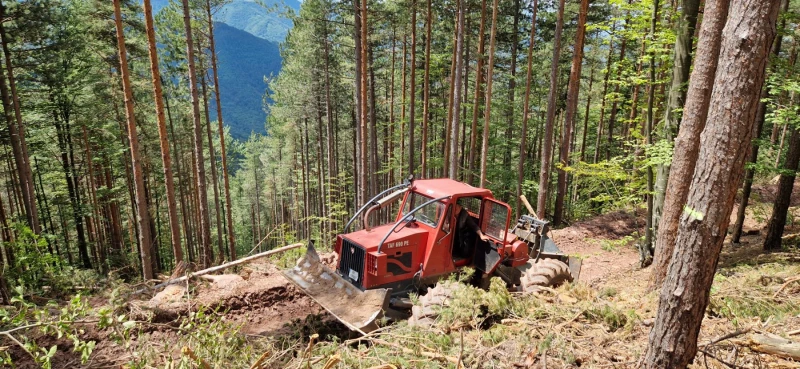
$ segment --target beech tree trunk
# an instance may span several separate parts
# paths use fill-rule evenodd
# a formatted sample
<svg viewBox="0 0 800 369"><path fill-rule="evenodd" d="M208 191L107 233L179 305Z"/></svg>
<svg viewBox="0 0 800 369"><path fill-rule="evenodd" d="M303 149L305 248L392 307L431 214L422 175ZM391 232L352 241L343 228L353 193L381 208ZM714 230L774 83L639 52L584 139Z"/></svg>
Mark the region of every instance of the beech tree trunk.
<svg viewBox="0 0 800 369"><path fill-rule="evenodd" d="M125 99L125 108L129 146L133 171L133 179L134 185L136 214L137 220L136 224L139 231L140 252L144 280L153 279L152 241L148 208L145 196L144 179L142 169L142 163L140 158L138 137L135 119L132 89L130 79L120 6L120 0L114 0L114 6L117 42L119 53L120 70Z"/></svg>
<svg viewBox="0 0 800 369"><path fill-rule="evenodd" d="M192 32L190 15L189 0L182 0L187 49L187 59L192 105L193 131L195 161L196 183L196 191L198 199L198 211L200 231L201 247L201 261L203 266L207 267L211 265L213 258L213 254L211 246L210 223L206 182L205 166L203 154L203 142L199 100L197 88L197 77L194 56L194 45Z"/></svg>
<svg viewBox="0 0 800 369"><path fill-rule="evenodd" d="M705 127L709 109L709 103L714 85L714 78L716 73L723 28L726 22L730 0L707 0L698 42L698 51L691 78L681 124L681 128L676 139L674 151L682 154L674 156L670 171L670 178L676 178L672 181L668 181L666 193L671 194L665 198L664 210L658 228L653 265L650 280L650 287L654 289L660 287L666 276L675 245L679 223L689 192L690 183L687 179L694 173L697 159L701 133Z"/></svg>
<svg viewBox="0 0 800 369"><path fill-rule="evenodd" d="M741 180L748 147L752 138L759 95L764 80L768 51L775 35L775 27L780 1L733 0L728 21L724 29L713 91L709 103L708 122L701 135L699 150L678 148L679 152L699 151L698 161L691 180L685 210L681 216L676 243L681 246L675 252L669 267L669 272L660 295L657 317L650 334L648 349L644 362L645 368L684 368L693 361L697 351L697 340L702 320L708 304L710 291L733 206L738 185ZM698 55L714 54L712 50L698 48ZM685 181L688 177L673 176L671 172L671 179ZM706 16L712 11L707 1ZM689 96L691 101L693 86L690 86Z"/></svg>
<svg viewBox="0 0 800 369"><path fill-rule="evenodd" d="M547 115L541 153L541 162L538 197L537 206L536 210L540 218L544 219L546 215L547 202L552 155L553 139L553 131L556 121L556 116L558 93L559 58L560 54L565 0L560 0L554 37L553 56L551 64L549 92L548 97Z"/></svg>
<svg viewBox="0 0 800 369"><path fill-rule="evenodd" d="M578 103L583 56L583 50L585 39L585 25L587 17L589 2L588 0L581 0L572 62L568 88L565 121L560 151L560 160L561 168L558 169L558 174L557 191L553 222L556 226L562 223L564 216L564 202L567 190L567 173L565 169L569 164L570 146L575 125Z"/></svg>
<svg viewBox="0 0 800 369"><path fill-rule="evenodd" d="M487 83L485 99L485 104L483 134L481 156L481 163L480 182L479 187L484 188L486 187L487 158L489 141L489 129L491 116L491 112L493 76L495 57L497 26L497 17L499 10L498 0L494 0L492 10L492 21L490 37L489 60L487 66Z"/></svg>

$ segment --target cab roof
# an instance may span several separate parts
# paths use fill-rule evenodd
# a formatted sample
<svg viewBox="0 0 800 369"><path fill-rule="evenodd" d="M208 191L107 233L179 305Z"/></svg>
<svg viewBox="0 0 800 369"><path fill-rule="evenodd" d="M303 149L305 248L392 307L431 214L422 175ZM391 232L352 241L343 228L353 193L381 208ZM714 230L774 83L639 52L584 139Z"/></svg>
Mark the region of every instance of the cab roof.
<svg viewBox="0 0 800 369"><path fill-rule="evenodd" d="M491 190L474 187L468 184L447 178L440 179L421 179L413 181L412 189L416 192L435 198L447 196L468 196L493 197Z"/></svg>

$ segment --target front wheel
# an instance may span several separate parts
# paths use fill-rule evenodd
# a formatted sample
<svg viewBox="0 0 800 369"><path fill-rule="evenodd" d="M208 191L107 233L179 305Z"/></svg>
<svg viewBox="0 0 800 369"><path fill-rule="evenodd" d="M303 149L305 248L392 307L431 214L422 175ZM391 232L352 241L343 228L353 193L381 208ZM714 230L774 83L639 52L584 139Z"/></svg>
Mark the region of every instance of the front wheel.
<svg viewBox="0 0 800 369"><path fill-rule="evenodd" d="M528 268L522 271L519 288L522 292L527 293L535 292L543 287L557 287L565 283L572 282L573 278L567 264L557 259L540 259L534 264L528 264Z"/></svg>

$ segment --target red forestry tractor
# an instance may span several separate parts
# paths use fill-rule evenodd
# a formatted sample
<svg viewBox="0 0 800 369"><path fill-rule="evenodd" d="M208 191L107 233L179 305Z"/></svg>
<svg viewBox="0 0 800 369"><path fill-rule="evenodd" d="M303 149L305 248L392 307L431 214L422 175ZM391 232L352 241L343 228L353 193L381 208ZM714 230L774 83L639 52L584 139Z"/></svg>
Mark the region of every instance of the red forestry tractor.
<svg viewBox="0 0 800 369"><path fill-rule="evenodd" d="M440 280L467 266L476 270L474 283L486 287L490 276L499 276L513 290L527 292L543 286L553 286L578 279L581 261L563 254L547 235L548 223L531 215L523 215L512 227L510 206L494 198L491 191L449 179L408 180L403 184L387 189L362 206L337 237L334 249L338 257L337 270L331 270L322 263L313 245L309 244L306 255L298 261L296 266L283 272L286 277L352 330L366 332L377 328L376 321L383 316L394 317L408 316L412 306L408 293L423 294ZM402 204L394 222L377 226L370 226L369 215L401 198ZM363 230L347 233L348 228L363 213ZM528 211L534 212L525 200Z"/></svg>

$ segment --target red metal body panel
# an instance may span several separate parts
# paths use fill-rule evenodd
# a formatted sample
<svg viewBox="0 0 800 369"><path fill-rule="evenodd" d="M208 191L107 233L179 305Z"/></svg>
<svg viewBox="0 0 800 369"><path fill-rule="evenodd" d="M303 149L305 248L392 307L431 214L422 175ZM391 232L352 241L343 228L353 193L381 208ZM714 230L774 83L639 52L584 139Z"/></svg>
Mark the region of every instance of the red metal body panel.
<svg viewBox="0 0 800 369"><path fill-rule="evenodd" d="M341 255L342 239L345 238L354 243L362 246L366 250L363 287L367 289L412 279L419 271L421 279L452 273L462 266L470 264L471 260L466 259L456 267L453 262L453 244L458 215L453 211L455 203L462 197L475 197L485 200L490 199L495 203L510 209L507 204L496 201L489 190L471 186L465 183L449 179L433 179L429 180L415 180L403 200L394 222L373 228L369 231L362 230L338 236L335 247L336 252ZM419 194L431 199L451 196L439 202L445 206L439 221L434 227L420 221L402 224L393 230L395 223L401 219L405 204L413 193ZM501 259L511 259L512 267L524 264L527 260L528 245L516 239L514 235L507 232L504 240L496 240ZM388 232L389 235L378 253L378 246Z"/></svg>

